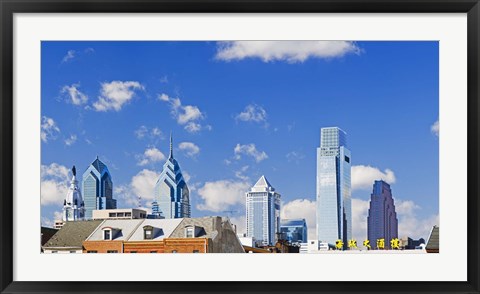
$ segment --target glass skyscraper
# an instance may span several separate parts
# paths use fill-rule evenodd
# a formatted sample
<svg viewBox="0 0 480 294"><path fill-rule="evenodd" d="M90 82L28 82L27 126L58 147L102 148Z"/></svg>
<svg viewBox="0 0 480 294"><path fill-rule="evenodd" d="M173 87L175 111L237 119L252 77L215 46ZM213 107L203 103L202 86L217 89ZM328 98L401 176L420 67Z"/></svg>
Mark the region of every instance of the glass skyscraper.
<svg viewBox="0 0 480 294"><path fill-rule="evenodd" d="M107 167L98 157L92 162L83 174L82 183L82 188L85 206L85 219L92 219L92 210L116 209L117 205L116 200L112 198L113 185L110 172Z"/></svg>
<svg viewBox="0 0 480 294"><path fill-rule="evenodd" d="M156 183L154 190L155 200L157 203L155 208L157 213L161 213L166 219L175 218L190 218L190 213L189 190L185 181L178 163L173 156L173 147L172 136L170 136L170 152L169 157L164 165L159 178Z"/></svg>
<svg viewBox="0 0 480 294"><path fill-rule="evenodd" d="M316 194L317 216L317 239L322 242L326 242L332 245L338 240L342 240L345 248L352 236L351 188L351 155L350 151L347 147L346 133L338 127L321 128L321 135L320 146L317 150L317 189Z"/></svg>
<svg viewBox="0 0 480 294"><path fill-rule="evenodd" d="M280 199L281 195L275 191L275 190L264 176L262 176L246 195L246 205L247 237L254 237L256 241L257 245L265 246L268 245L275 245L276 241L276 233L280 232Z"/></svg>
<svg viewBox="0 0 480 294"><path fill-rule="evenodd" d="M281 219L280 230L282 234L282 238L284 238L291 243L307 243L307 227L305 219Z"/></svg>
<svg viewBox="0 0 480 294"><path fill-rule="evenodd" d="M370 206L368 211L367 226L367 236L372 248L377 248L376 239L384 239L385 248L390 248L390 240L394 238L398 238L398 221L391 189L389 184L382 180L374 181L373 190L371 197Z"/></svg>

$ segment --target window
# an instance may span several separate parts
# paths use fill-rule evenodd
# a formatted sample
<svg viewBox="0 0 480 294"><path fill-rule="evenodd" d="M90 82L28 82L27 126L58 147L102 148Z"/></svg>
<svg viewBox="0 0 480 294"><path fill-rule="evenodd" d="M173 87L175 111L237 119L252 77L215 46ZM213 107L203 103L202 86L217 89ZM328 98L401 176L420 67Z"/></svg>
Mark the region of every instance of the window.
<svg viewBox="0 0 480 294"><path fill-rule="evenodd" d="M125 217L131 217L131 213L130 212L126 212L125 215Z"/></svg>
<svg viewBox="0 0 480 294"><path fill-rule="evenodd" d="M76 253L76 251L70 251L70 253Z"/></svg>
<svg viewBox="0 0 480 294"><path fill-rule="evenodd" d="M54 250L55 251L51 251L51 253L58 253L58 251Z"/></svg>
<svg viewBox="0 0 480 294"><path fill-rule="evenodd" d="M153 227L151 226L144 226L144 238L145 240L149 240L153 239Z"/></svg>
<svg viewBox="0 0 480 294"><path fill-rule="evenodd" d="M193 250L193 253L199 253L199 250Z"/></svg>
<svg viewBox="0 0 480 294"><path fill-rule="evenodd" d="M104 230L104 240L111 240L111 230Z"/></svg>
<svg viewBox="0 0 480 294"><path fill-rule="evenodd" d="M150 253L157 253L157 251L150 251Z"/></svg>
<svg viewBox="0 0 480 294"><path fill-rule="evenodd" d="M190 226L191 227L186 227L185 230L185 237L188 238L193 238L194 236L194 227Z"/></svg>
<svg viewBox="0 0 480 294"><path fill-rule="evenodd" d="M124 213L119 213L118 212L117 217L124 217Z"/></svg>
<svg viewBox="0 0 480 294"><path fill-rule="evenodd" d="M97 253L97 251L95 250L88 250L87 253Z"/></svg>
<svg viewBox="0 0 480 294"><path fill-rule="evenodd" d="M177 253L177 250L172 250L172 253Z"/></svg>
<svg viewBox="0 0 480 294"><path fill-rule="evenodd" d="M129 253L137 253L137 251L132 251Z"/></svg>
<svg viewBox="0 0 480 294"><path fill-rule="evenodd" d="M350 163L350 160L348 156L345 156L345 161L348 163Z"/></svg>
<svg viewBox="0 0 480 294"><path fill-rule="evenodd" d="M118 253L118 250L107 250L107 253Z"/></svg>
<svg viewBox="0 0 480 294"><path fill-rule="evenodd" d="M109 217L116 217L116 213L109 213Z"/></svg>

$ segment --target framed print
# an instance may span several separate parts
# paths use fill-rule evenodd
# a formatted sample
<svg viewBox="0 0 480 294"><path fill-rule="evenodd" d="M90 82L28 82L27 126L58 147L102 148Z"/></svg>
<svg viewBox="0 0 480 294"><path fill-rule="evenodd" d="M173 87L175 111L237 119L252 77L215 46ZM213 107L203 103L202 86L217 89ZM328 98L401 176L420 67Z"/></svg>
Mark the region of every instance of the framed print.
<svg viewBox="0 0 480 294"><path fill-rule="evenodd" d="M1 46L2 132L1 173L0 293L83 292L182 293L216 291L259 292L366 292L420 293L427 292L478 293L478 101L479 1L374 2L364 1L262 1L254 2L162 1L137 2L89 1L0 1L2 14Z"/></svg>

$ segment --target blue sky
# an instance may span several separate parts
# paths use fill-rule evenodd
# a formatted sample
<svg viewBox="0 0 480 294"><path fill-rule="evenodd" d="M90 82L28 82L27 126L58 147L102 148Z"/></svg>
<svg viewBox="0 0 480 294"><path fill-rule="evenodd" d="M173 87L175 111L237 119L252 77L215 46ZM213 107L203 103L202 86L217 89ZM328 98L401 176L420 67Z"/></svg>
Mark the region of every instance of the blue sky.
<svg viewBox="0 0 480 294"><path fill-rule="evenodd" d="M391 183L399 217L400 236L423 237L438 220L438 88L438 42L432 42L200 42L63 42L42 42L41 128L42 132L42 222L49 225L61 210L69 179L68 169L75 164L80 175L97 156L108 165L113 178L114 194L119 207L149 207L153 194L153 185L168 155L169 135L173 131L174 154L186 175L191 192L192 216L229 215L242 231L244 224L244 192L263 174L282 196L284 217L306 217L310 236L314 230L316 161L316 149L319 145L321 127L338 126L347 132L349 147L352 153L353 219L354 238L361 239L366 235L366 212L374 179L382 178Z"/></svg>

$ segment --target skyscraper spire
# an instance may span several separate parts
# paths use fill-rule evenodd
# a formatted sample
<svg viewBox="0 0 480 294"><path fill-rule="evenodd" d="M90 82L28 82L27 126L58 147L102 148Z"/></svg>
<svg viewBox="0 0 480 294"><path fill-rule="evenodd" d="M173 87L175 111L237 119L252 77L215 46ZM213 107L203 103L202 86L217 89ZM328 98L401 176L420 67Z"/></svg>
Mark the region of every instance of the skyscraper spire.
<svg viewBox="0 0 480 294"><path fill-rule="evenodd" d="M169 159L173 158L173 141L172 136L172 132L171 130L170 137L170 152Z"/></svg>

